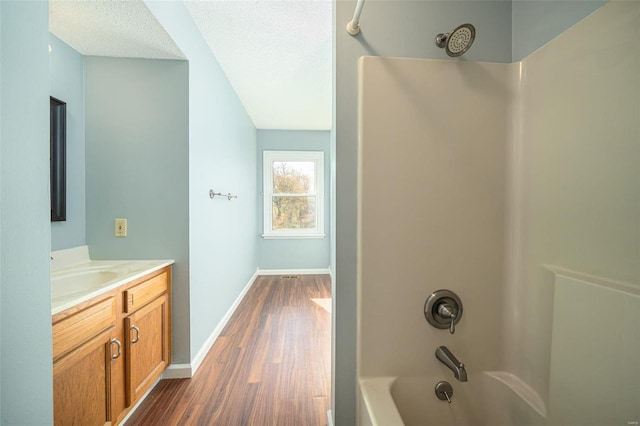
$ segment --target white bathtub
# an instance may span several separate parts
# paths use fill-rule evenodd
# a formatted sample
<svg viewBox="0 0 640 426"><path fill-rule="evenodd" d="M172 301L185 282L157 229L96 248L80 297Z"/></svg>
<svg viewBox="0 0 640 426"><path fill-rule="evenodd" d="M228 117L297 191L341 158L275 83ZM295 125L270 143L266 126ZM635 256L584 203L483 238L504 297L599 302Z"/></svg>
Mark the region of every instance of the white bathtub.
<svg viewBox="0 0 640 426"><path fill-rule="evenodd" d="M546 409L537 394L515 376L504 372L484 372L476 375L469 374L469 381L461 383L451 376L381 377L360 379L360 426L524 426L545 425ZM453 387L452 404L439 400L436 396L434 390L437 383L443 380L448 381Z"/></svg>

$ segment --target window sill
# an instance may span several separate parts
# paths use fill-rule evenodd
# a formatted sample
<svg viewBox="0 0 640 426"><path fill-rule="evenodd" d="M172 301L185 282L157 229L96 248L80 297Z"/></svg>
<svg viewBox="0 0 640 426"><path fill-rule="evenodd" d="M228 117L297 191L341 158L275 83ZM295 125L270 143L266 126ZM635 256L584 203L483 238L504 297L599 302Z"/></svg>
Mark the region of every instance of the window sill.
<svg viewBox="0 0 640 426"><path fill-rule="evenodd" d="M320 239L325 238L325 234L294 234L290 235L276 234L262 234L262 239Z"/></svg>

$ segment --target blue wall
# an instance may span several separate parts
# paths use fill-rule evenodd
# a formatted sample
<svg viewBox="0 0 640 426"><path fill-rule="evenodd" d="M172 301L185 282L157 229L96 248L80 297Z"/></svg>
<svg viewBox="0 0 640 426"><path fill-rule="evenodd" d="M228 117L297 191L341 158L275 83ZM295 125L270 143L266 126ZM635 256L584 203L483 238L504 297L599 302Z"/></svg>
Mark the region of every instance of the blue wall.
<svg viewBox="0 0 640 426"><path fill-rule="evenodd" d="M0 90L2 94L1 100L0 193L0 231L2 246L0 257L0 338L1 344L0 361L0 424L51 425L53 421L50 280L49 133L48 2L1 1L0 5L1 73Z"/></svg>
<svg viewBox="0 0 640 426"><path fill-rule="evenodd" d="M85 113L83 56L55 36L50 34L49 44L52 48L49 57L50 95L66 102L67 125L66 158L67 189L66 198L66 222L51 222L51 250L58 250L86 245L85 184Z"/></svg>
<svg viewBox="0 0 640 426"><path fill-rule="evenodd" d="M182 2L164 2L146 1L147 6L189 60L189 220L191 353L192 360L200 356L202 348L230 307L248 283L257 267L256 215L257 201L256 129L220 66L195 26L193 20ZM238 194L238 198L231 201L221 198L209 199L209 189L219 192Z"/></svg>
<svg viewBox="0 0 640 426"><path fill-rule="evenodd" d="M512 58L513 62L519 61L542 46L591 13L604 5L607 1L595 0L557 0L551 1L529 0L512 0Z"/></svg>
<svg viewBox="0 0 640 426"><path fill-rule="evenodd" d="M2 319L2 263L5 261L2 257L2 240L0 237L0 319ZM2 102L0 101L0 170L1 172L2 132ZM1 324L0 327L0 381L2 378L3 373L2 366L2 335ZM2 6L0 3L0 60L2 57L2 33L1 29L2 17ZM2 421L2 407L3 403L2 394L2 387L0 384L0 424ZM2 76L2 67L0 63L0 100L2 99L2 87L3 83ZM0 199L2 199L2 177L0 171ZM2 226L1 215L1 210L0 213L0 231Z"/></svg>
<svg viewBox="0 0 640 426"><path fill-rule="evenodd" d="M188 148L188 64L184 61L85 57L86 125L86 173L87 241L92 259L174 259L172 290L173 362L187 362L189 358L189 310L188 301L189 287ZM120 239L114 236L114 218L128 218L128 236Z"/></svg>
<svg viewBox="0 0 640 426"><path fill-rule="evenodd" d="M257 185L260 192L263 187L263 150L278 150L321 151L325 152L324 165L325 221L325 238L297 239L265 239L260 236L263 230L263 197L258 195L258 265L259 269L327 269L330 264L330 213L331 209L329 192L330 188L330 168L331 164L330 149L330 131L258 130L257 135L257 172L258 180Z"/></svg>

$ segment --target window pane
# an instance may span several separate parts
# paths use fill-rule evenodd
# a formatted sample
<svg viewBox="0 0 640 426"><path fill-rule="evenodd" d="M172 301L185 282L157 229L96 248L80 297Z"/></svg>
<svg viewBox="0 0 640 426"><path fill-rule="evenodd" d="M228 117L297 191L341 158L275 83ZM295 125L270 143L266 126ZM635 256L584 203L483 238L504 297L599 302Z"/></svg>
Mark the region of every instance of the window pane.
<svg viewBox="0 0 640 426"><path fill-rule="evenodd" d="M300 194L315 193L315 162L311 161L273 161L273 193Z"/></svg>
<svg viewBox="0 0 640 426"><path fill-rule="evenodd" d="M273 219L273 229L316 229L316 197L296 197L274 196L272 205Z"/></svg>

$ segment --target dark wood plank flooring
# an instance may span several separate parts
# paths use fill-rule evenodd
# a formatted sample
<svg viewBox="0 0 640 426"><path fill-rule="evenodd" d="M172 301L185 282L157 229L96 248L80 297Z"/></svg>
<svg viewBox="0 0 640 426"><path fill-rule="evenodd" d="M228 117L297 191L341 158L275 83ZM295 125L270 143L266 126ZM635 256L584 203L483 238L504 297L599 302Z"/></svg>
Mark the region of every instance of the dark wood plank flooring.
<svg viewBox="0 0 640 426"><path fill-rule="evenodd" d="M261 426L326 426L326 413L330 406L330 356L331 314L311 299L327 299L331 297L329 275L300 275L295 278L283 278L279 276L259 276L222 332L193 378L187 379L162 380L128 421L126 425L209 425L232 426L248 425Z"/></svg>

